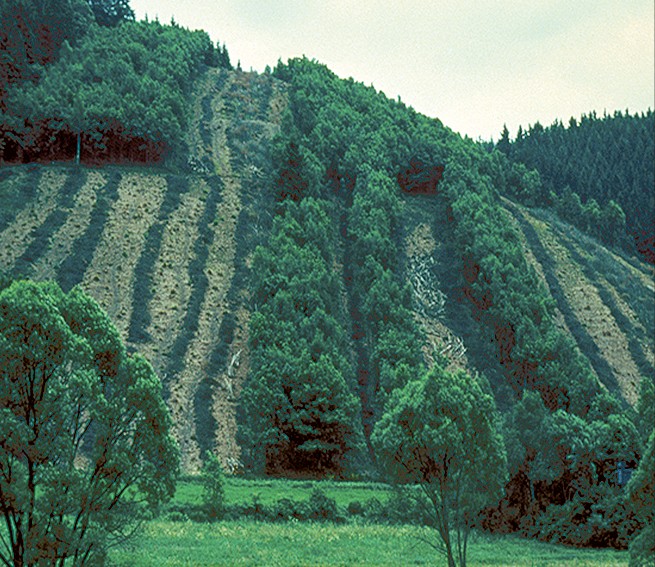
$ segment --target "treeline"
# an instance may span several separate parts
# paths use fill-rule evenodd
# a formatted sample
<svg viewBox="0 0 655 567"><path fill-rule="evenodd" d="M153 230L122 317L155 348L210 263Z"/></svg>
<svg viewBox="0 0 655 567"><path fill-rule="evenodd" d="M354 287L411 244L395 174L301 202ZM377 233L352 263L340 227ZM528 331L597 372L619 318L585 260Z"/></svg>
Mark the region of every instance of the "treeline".
<svg viewBox="0 0 655 567"><path fill-rule="evenodd" d="M602 541L609 545L625 545L626 532L616 536L619 525L634 530L639 521L618 511L596 529L591 509L609 509L621 500L615 474L619 461L636 466L646 439L613 395L603 392L575 344L554 325L554 303L523 255L520 241L497 197L511 182L520 191L540 190L538 175L453 134L438 121L431 120L363 85L339 79L326 68L304 58L278 64L274 74L289 84L289 106L274 159L278 168L276 187L281 213L268 245L258 251L257 311L251 329L254 351L251 373L244 389L240 424L243 446L256 469L287 474L348 474L353 463L361 465L354 473L375 469L376 447L392 448L389 436L403 433L392 425L407 408L453 403L456 398L482 401L491 384L497 403L505 409L501 419L510 477L500 504L487 510L487 525L496 529L551 533L567 522L577 527L561 539L581 545ZM421 350L424 340L412 316L412 298L398 253L403 190L397 181L400 173L415 169L423 163L427 172L445 163L434 197L447 219L435 229L458 252L451 265L457 272L459 300L468 305L484 355L473 363L483 374L469 382L447 372L442 357L427 374ZM359 431L351 419L352 391L359 393L358 411L371 459L352 459L351 447L357 452ZM319 337L330 360L352 360L351 364L329 363L323 377L306 371L317 364L310 337ZM352 328L349 342L338 332L328 340L324 328L343 320L341 300L348 306ZM453 398L439 401L429 384L438 377L446 383L462 382ZM292 460L286 448L293 445L315 452L310 460ZM500 363L500 376L483 359L494 356ZM546 429L524 426L536 414ZM343 274L343 292L334 279L335 274ZM337 411L337 398L347 401L341 412ZM340 432L338 437L326 438L325 430ZM327 245L341 233L341 245Z"/></svg>
<svg viewBox="0 0 655 567"><path fill-rule="evenodd" d="M513 161L538 171L543 187L540 195L530 196L553 206L563 218L609 245L623 245L631 249L633 239L641 255L651 263L655 262L655 201L654 188L655 135L653 110L642 113L617 112L600 117L593 112L578 119L571 118L566 126L560 120L545 128L538 122L524 129L520 127L514 140L510 139L508 129L504 128L496 147Z"/></svg>
<svg viewBox="0 0 655 567"><path fill-rule="evenodd" d="M86 162L157 161L181 148L187 121L187 99L194 77L206 66L222 66L230 69L229 55L224 47L215 47L205 32L191 32L172 23L168 27L156 22L134 22L127 11L125 17L117 17L119 5L104 20L95 2L90 7L81 2L78 16L53 21L26 2L18 2L19 18L17 28L9 24L12 18L3 18L3 36L8 47L7 83L9 87L3 95L0 116L0 160L18 162L81 159ZM59 4L69 6L68 2L33 2L54 12ZM93 12L100 21L114 21L120 25L97 25L90 17ZM44 43L43 35L54 38Z"/></svg>

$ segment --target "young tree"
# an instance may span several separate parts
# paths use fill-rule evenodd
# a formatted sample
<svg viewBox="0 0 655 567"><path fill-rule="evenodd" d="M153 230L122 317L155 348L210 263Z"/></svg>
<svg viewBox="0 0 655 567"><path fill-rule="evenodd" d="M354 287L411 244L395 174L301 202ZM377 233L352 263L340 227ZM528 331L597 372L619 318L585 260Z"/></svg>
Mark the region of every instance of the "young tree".
<svg viewBox="0 0 655 567"><path fill-rule="evenodd" d="M496 429L496 409L492 397L484 392L479 382L461 370L453 374L436 365L420 379L409 382L404 388L395 390L386 407L386 412L375 428L372 439L380 463L394 480L418 486L417 496L429 515L440 540L428 543L447 558L449 567L465 566L469 532L480 511L501 495L507 468L505 450L502 437Z"/></svg>
<svg viewBox="0 0 655 567"><path fill-rule="evenodd" d="M150 364L141 355L128 356L114 326L95 301L76 288L65 295L56 284L19 281L0 291L0 511L6 528L0 541L0 558L6 565L81 564L102 561L108 546L127 537L140 520L173 495L178 459L178 451L169 433L170 420L161 395L161 385Z"/></svg>
<svg viewBox="0 0 655 567"><path fill-rule="evenodd" d="M202 470L202 482L203 486L202 499L203 507L208 519L214 521L219 519L223 516L224 502L224 487L225 479L223 470L221 464L216 455L210 452L206 452L205 459Z"/></svg>

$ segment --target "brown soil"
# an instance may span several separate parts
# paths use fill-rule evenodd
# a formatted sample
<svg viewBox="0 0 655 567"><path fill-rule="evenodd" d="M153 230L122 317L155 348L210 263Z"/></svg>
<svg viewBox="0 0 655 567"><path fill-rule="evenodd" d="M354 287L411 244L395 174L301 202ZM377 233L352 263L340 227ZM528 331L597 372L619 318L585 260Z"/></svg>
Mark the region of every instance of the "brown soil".
<svg viewBox="0 0 655 567"><path fill-rule="evenodd" d="M0 271L9 271L16 261L25 251L32 242L32 231L40 226L48 216L56 207L58 194L66 180L66 174L56 171L45 171L40 179L36 197L26 208L19 212L13 222L0 236Z"/></svg>
<svg viewBox="0 0 655 567"><path fill-rule="evenodd" d="M56 277L57 269L63 260L72 253L72 245L85 231L89 223L91 212L96 201L97 192L105 185L107 179L101 174L90 170L87 174L87 180L77 196L74 204L64 223L57 232L53 235L48 249L45 253L34 265L33 277L38 280L52 279Z"/></svg>
<svg viewBox="0 0 655 567"><path fill-rule="evenodd" d="M83 279L82 284L83 289L98 301L101 306L108 314L122 337L126 340L133 305L132 300L134 271L142 251L147 231L156 220L165 190L166 182L162 176L148 176L132 173L123 175L118 188L118 199L114 204L103 230L102 237Z"/></svg>

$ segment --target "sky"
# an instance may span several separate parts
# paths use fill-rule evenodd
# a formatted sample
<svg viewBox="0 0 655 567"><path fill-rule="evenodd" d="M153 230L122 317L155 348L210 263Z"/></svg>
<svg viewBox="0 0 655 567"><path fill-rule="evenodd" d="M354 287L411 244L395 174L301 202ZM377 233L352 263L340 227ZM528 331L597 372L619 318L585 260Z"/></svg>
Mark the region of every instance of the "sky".
<svg viewBox="0 0 655 567"><path fill-rule="evenodd" d="M651 0L458 0L129 0L137 19L156 19L168 24L172 17L183 27L206 30L214 42L226 43L233 65L240 61L243 70L263 71L268 66L302 55L323 63L339 76L374 86L391 98L398 98L427 116L439 118L447 127L476 140L497 139L505 123L514 138L519 125L548 124L595 110L598 114L620 111L641 112L655 107L655 3Z"/></svg>

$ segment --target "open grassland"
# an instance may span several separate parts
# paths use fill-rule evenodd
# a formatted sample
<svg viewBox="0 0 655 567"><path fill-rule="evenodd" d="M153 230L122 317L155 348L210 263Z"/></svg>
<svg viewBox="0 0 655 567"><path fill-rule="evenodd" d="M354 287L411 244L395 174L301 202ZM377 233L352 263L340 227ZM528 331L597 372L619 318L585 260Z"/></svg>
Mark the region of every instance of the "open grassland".
<svg viewBox="0 0 655 567"><path fill-rule="evenodd" d="M419 536L434 538L434 532L410 526L391 526L356 524L343 525L308 523L275 524L251 522L221 522L213 524L197 524L186 522L153 521L149 523L138 537L128 545L114 549L110 555L111 565L129 566L264 565L292 566L297 565L440 565L446 561L427 544L419 540ZM628 566L628 553L612 550L579 549L547 544L508 536L503 537L474 534L469 545L468 565L555 566Z"/></svg>

